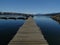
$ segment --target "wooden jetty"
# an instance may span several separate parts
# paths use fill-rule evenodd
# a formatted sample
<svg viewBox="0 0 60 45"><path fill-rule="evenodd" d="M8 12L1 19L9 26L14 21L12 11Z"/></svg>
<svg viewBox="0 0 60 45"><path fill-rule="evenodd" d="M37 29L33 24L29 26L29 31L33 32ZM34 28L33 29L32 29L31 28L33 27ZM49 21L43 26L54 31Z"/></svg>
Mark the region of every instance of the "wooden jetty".
<svg viewBox="0 0 60 45"><path fill-rule="evenodd" d="M9 43L8 45L48 45L47 41L45 40L40 28L38 27L32 18L33 17L29 17L26 21L21 28L20 27L16 34L13 38Z"/></svg>

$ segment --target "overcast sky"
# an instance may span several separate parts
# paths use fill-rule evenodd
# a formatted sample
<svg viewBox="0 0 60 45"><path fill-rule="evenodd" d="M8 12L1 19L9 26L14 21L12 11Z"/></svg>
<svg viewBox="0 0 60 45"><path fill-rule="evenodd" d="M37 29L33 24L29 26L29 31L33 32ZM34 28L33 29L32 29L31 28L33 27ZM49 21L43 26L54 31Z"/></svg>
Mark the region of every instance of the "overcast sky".
<svg viewBox="0 0 60 45"><path fill-rule="evenodd" d="M51 13L60 12L60 0L0 0L0 11L3 12L13 12L26 13Z"/></svg>

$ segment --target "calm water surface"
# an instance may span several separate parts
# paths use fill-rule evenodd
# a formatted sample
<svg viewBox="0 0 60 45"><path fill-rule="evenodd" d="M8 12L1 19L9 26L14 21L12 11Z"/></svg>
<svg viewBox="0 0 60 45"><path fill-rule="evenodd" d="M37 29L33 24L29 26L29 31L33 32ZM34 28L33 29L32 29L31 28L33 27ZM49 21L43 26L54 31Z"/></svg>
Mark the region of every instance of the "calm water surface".
<svg viewBox="0 0 60 45"><path fill-rule="evenodd" d="M34 16L34 19L37 24L40 28L42 32L44 34L45 40L46 38L49 44L50 45L60 45L60 24L49 17L43 16L39 16L41 17L36 16L35 18Z"/></svg>
<svg viewBox="0 0 60 45"><path fill-rule="evenodd" d="M10 20L6 20L2 19L4 20L0 20L0 45L7 45L9 41L10 41L13 36L13 34L14 36L17 31L18 31L19 27L21 27L25 21L26 20L12 20L14 19Z"/></svg>
<svg viewBox="0 0 60 45"><path fill-rule="evenodd" d="M39 26L41 30L44 35L45 39L47 39L47 40L49 44L50 45L60 45L60 24L49 17L47 16L34 16L33 18L38 26ZM16 32L17 32L19 28L20 27L24 24L25 20L1 20L0 18L0 45L7 45L9 41L10 41L13 36L13 34L14 36Z"/></svg>

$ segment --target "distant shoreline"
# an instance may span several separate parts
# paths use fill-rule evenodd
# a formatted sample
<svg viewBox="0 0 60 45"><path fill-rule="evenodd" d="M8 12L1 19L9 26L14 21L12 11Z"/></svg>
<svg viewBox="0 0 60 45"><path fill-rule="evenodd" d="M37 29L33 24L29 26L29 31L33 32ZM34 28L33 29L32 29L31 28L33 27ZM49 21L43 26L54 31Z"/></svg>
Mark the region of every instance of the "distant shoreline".
<svg viewBox="0 0 60 45"><path fill-rule="evenodd" d="M59 22L60 24L60 15L54 15L56 16L52 16L52 20L53 19Z"/></svg>

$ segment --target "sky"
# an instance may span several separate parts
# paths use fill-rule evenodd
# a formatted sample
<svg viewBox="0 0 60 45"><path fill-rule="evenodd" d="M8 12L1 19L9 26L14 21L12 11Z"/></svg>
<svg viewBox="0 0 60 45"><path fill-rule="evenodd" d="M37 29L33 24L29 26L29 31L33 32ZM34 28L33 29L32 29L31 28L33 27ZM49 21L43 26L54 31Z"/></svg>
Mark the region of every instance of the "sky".
<svg viewBox="0 0 60 45"><path fill-rule="evenodd" d="M0 0L0 12L15 12L22 13L35 14L41 14L52 13L56 13L60 12L60 0Z"/></svg>

